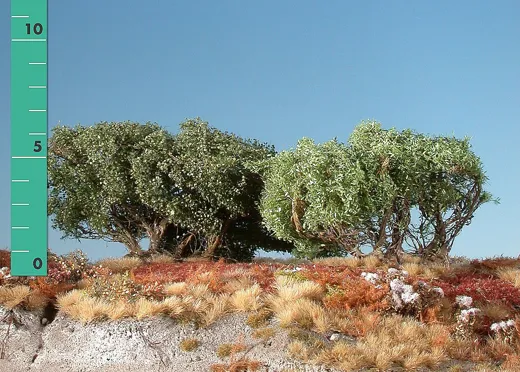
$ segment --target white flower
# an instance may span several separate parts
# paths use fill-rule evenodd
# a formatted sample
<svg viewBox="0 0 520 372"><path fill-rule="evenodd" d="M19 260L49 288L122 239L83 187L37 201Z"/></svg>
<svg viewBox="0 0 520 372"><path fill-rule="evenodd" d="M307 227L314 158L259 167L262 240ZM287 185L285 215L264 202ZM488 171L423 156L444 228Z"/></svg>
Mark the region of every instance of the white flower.
<svg viewBox="0 0 520 372"><path fill-rule="evenodd" d="M442 288L438 287L436 287L432 288L433 291L438 293L442 296L440 297L444 297L444 292Z"/></svg>
<svg viewBox="0 0 520 372"><path fill-rule="evenodd" d="M403 305L401 297L396 293L394 291L392 294L392 298L394 302L396 308L401 308Z"/></svg>
<svg viewBox="0 0 520 372"><path fill-rule="evenodd" d="M471 297L467 296L457 296L456 299L456 301L460 306L467 307L469 308L472 304L473 303L473 299Z"/></svg>
<svg viewBox="0 0 520 372"><path fill-rule="evenodd" d="M412 293L406 292L401 295L402 300L406 303L411 303L416 302L419 298L419 294L417 293Z"/></svg>
<svg viewBox="0 0 520 372"><path fill-rule="evenodd" d="M388 274L393 275L397 274L398 272L398 270L394 268L389 268L388 270Z"/></svg>
<svg viewBox="0 0 520 372"><path fill-rule="evenodd" d="M401 274L405 277L406 277L410 274L405 270L402 270Z"/></svg>
<svg viewBox="0 0 520 372"><path fill-rule="evenodd" d="M373 284L377 284L376 283L379 278L378 274L374 273L362 273L361 276L363 277L369 282Z"/></svg>
<svg viewBox="0 0 520 372"><path fill-rule="evenodd" d="M509 320L507 321L503 321L495 323L493 323L490 327L491 330L495 332L501 331L507 331L508 328L516 326L515 325L515 321L513 320Z"/></svg>
<svg viewBox="0 0 520 372"><path fill-rule="evenodd" d="M403 290L404 283L401 280L397 279L393 279L390 283L390 287L393 291L401 293Z"/></svg>

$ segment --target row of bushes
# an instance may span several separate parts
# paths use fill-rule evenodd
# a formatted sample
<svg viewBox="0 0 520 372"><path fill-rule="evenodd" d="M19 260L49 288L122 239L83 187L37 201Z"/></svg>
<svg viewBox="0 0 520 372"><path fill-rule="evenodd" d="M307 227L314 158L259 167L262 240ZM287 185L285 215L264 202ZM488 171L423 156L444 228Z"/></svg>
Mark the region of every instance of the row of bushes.
<svg viewBox="0 0 520 372"><path fill-rule="evenodd" d="M299 140L296 149L277 153L272 146L220 131L197 118L181 123L179 133L173 135L155 123L101 123L88 127L55 127L49 142L49 211L54 227L62 231L65 237L101 239L123 243L132 255L142 254L141 239L149 238L148 253L169 251L179 258L200 254L206 257L222 256L242 260L251 258L258 249L292 252L301 258L339 255L399 255L405 252L427 257L447 256L455 238L470 221L477 207L493 199L482 187L486 180L479 158L471 151L469 141L448 137L430 137L409 131L385 130L376 122L362 122L354 131L346 144L334 140L319 145L308 139Z"/></svg>

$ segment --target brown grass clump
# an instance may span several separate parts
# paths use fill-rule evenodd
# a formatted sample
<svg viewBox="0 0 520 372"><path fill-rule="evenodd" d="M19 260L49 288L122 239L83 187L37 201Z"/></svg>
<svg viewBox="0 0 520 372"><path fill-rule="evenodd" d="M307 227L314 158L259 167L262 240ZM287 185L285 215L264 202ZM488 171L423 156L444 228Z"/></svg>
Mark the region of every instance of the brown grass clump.
<svg viewBox="0 0 520 372"><path fill-rule="evenodd" d="M223 359L224 358L229 357L233 354L235 354L246 350L246 346L243 344L240 343L236 344L222 344L218 346L217 353L216 351L218 357Z"/></svg>
<svg viewBox="0 0 520 372"><path fill-rule="evenodd" d="M252 371L250 372L258 371L262 364L261 362L253 360L247 358L243 358L235 361L233 361L228 364L215 364L211 365L211 372L247 372Z"/></svg>
<svg viewBox="0 0 520 372"><path fill-rule="evenodd" d="M263 326L267 324L273 315L272 312L264 308L258 311L253 313L249 315L246 321L246 323L249 327L254 328L258 328Z"/></svg>
<svg viewBox="0 0 520 372"><path fill-rule="evenodd" d="M164 313L167 308L164 303L165 302L152 301L145 298L139 298L135 303L135 317L140 320L149 317L155 316Z"/></svg>
<svg viewBox="0 0 520 372"><path fill-rule="evenodd" d="M516 288L520 288L520 269L516 268L501 268L497 270L498 278L511 282Z"/></svg>
<svg viewBox="0 0 520 372"><path fill-rule="evenodd" d="M31 292L30 287L23 285L17 285L10 287L0 287L0 304L4 307L10 310L16 307L22 307L28 298Z"/></svg>
<svg viewBox="0 0 520 372"><path fill-rule="evenodd" d="M351 268L356 268L361 266L363 262L360 258L354 257L327 257L325 258L319 258L314 260L313 262L320 265L331 266L345 266Z"/></svg>
<svg viewBox="0 0 520 372"><path fill-rule="evenodd" d="M424 266L420 264L413 262L409 262L402 264L402 269L406 271L412 276L418 276L424 273Z"/></svg>
<svg viewBox="0 0 520 372"><path fill-rule="evenodd" d="M421 367L434 368L447 359L445 351L445 346L449 338L449 331L447 327L440 325L426 326L416 321L395 315L382 319L378 327L371 330L355 344L350 344L340 341L334 347L323 352L316 358L318 362L348 370L354 370L363 367L373 367L385 370L397 365L409 369L415 369Z"/></svg>
<svg viewBox="0 0 520 372"><path fill-rule="evenodd" d="M263 328L261 329L256 329L253 333L253 338L260 339L264 341L266 341L273 337L274 336L276 332L274 328Z"/></svg>
<svg viewBox="0 0 520 372"><path fill-rule="evenodd" d="M376 256L372 256L370 255L362 258L362 262L361 266L362 266L368 269L373 270L379 267L383 266L383 261L382 263L381 259Z"/></svg>
<svg viewBox="0 0 520 372"><path fill-rule="evenodd" d="M289 356L295 359L300 360L304 362L308 362L312 360L317 356L317 352L312 350L312 348L308 346L302 341L296 340L289 343L287 351Z"/></svg>
<svg viewBox="0 0 520 372"><path fill-rule="evenodd" d="M512 316L512 311L511 307L499 302L494 303L485 303L479 307L482 312L482 315L488 318L492 322L496 322L508 319Z"/></svg>
<svg viewBox="0 0 520 372"><path fill-rule="evenodd" d="M231 295L230 301L233 308L235 310L243 312L251 311L255 311L261 308L262 304L261 298L261 294L262 290L258 284L256 284L248 288L238 290Z"/></svg>
<svg viewBox="0 0 520 372"><path fill-rule="evenodd" d="M182 351L189 352L195 351L200 345L200 343L197 339L193 338L188 338L190 339L184 339L184 340L180 342L179 346Z"/></svg>
<svg viewBox="0 0 520 372"><path fill-rule="evenodd" d="M110 304L99 299L90 297L82 291L78 290L73 290L65 294L59 295L57 299L57 308L72 318L76 319L85 324L86 323L107 318L110 311Z"/></svg>
<svg viewBox="0 0 520 372"><path fill-rule="evenodd" d="M168 296L175 296L182 295L186 292L187 286L188 285L184 282L175 282L173 283L165 284L164 289L164 293Z"/></svg>
<svg viewBox="0 0 520 372"><path fill-rule="evenodd" d="M302 281L297 280L288 276L277 276L275 287L277 291L277 295L283 300L289 302L294 301L298 299L305 298L313 300L320 300L325 296L325 291L322 286L317 283L308 280Z"/></svg>
<svg viewBox="0 0 520 372"><path fill-rule="evenodd" d="M176 261L175 258L169 255L165 254L157 254L151 256L148 261L150 263L157 263L161 264L166 263L173 263Z"/></svg>
<svg viewBox="0 0 520 372"><path fill-rule="evenodd" d="M233 278L226 282L222 289L222 292L232 294L240 290L242 290L250 288L256 285L255 281L250 277L248 276L242 276L237 278Z"/></svg>
<svg viewBox="0 0 520 372"><path fill-rule="evenodd" d="M421 276L426 279L435 279L439 278L445 274L448 269L444 266L440 264L430 264L426 266L424 266L423 272Z"/></svg>
<svg viewBox="0 0 520 372"><path fill-rule="evenodd" d="M229 297L226 295L214 295L207 299L209 306L201 315L200 319L203 326L208 326L212 324L222 317L230 311Z"/></svg>
<svg viewBox="0 0 520 372"><path fill-rule="evenodd" d="M135 257L124 257L120 258L108 258L100 260L95 265L102 267L109 269L113 273L122 273L130 270L139 266L143 262L139 258Z"/></svg>
<svg viewBox="0 0 520 372"><path fill-rule="evenodd" d="M290 301L286 301L279 297L271 296L269 299L269 308L273 311L275 318L279 320L279 325L284 328L290 327L296 325L306 329L313 329L323 333L327 331L330 325L326 310L319 304L306 298L300 298Z"/></svg>

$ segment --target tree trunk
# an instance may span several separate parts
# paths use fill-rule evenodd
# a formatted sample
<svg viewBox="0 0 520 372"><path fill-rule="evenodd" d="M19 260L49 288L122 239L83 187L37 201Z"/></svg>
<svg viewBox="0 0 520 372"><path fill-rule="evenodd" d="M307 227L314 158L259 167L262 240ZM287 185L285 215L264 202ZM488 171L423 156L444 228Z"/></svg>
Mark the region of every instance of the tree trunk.
<svg viewBox="0 0 520 372"><path fill-rule="evenodd" d="M231 219L227 219L224 223L221 230L220 234L216 236L211 237L210 241L208 242L208 246L204 252L202 256L202 257L207 258L214 258L216 250L221 245L222 241L223 238L226 233L232 222L232 220Z"/></svg>
<svg viewBox="0 0 520 372"><path fill-rule="evenodd" d="M165 234L166 228L169 223L167 219L163 219L159 222L155 221L153 225L149 225L145 226L149 239L150 240L149 245L148 251L150 254L159 252L164 234Z"/></svg>
<svg viewBox="0 0 520 372"><path fill-rule="evenodd" d="M128 250L130 255L137 255L141 253L142 249L139 243L135 237L128 233L129 234L124 234L120 241L125 245Z"/></svg>
<svg viewBox="0 0 520 372"><path fill-rule="evenodd" d="M186 248L190 245L195 236L195 235L191 233L185 238L184 238L182 242L175 248L174 257L177 258L183 258L185 255Z"/></svg>

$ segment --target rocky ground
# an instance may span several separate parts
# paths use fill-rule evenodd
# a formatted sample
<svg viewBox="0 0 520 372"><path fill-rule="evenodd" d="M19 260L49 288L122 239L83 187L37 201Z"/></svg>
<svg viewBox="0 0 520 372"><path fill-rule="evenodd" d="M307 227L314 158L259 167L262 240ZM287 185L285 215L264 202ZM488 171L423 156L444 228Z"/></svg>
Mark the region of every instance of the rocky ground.
<svg viewBox="0 0 520 372"><path fill-rule="evenodd" d="M300 363L289 358L286 351L290 340L286 332L280 331L265 344L252 337L253 330L245 324L246 315L236 314L230 315L205 328L197 329L194 325L180 324L168 317L158 317L142 320L130 319L84 324L66 317L59 313L52 321L47 323L43 315L18 310L10 312L0 308L0 345L1 351L0 372L42 371L65 372L128 372L132 371L167 372L194 372L211 371L211 365L225 363L228 359L220 359L216 353L218 346L227 343L237 343L242 336L246 346L255 345L247 354L248 359L259 361L264 365L258 371L280 372L313 371L335 371L328 368ZM191 352L182 351L180 347L181 341L188 338L194 338L201 342L199 348ZM455 364L459 365L458 371L471 371L472 367L466 364L451 363L437 370L448 371ZM8 318L11 313L14 317L11 326Z"/></svg>
<svg viewBox="0 0 520 372"><path fill-rule="evenodd" d="M139 321L130 319L85 325L58 314L51 323L42 327L39 315L18 311L14 314L18 321L11 325L6 339L8 325L5 320L0 326L0 332L4 356L0 361L0 371L68 371L72 372L145 371L174 371L190 372L211 371L211 365L226 362L216 355L217 346L226 343L236 343L242 334L246 345L259 344L246 355L251 359L265 363L260 371L325 371L329 369L302 364L291 360L286 356L286 346L290 339L285 333L279 332L266 344L259 343L257 339L252 338L252 329L245 324L245 316L238 314L231 315L206 328L197 329L192 325L182 325L169 318L163 317L153 318ZM196 351L188 352L182 351L179 346L180 342L187 338L195 338L200 341L200 346ZM8 313L3 309L0 315L3 319Z"/></svg>

